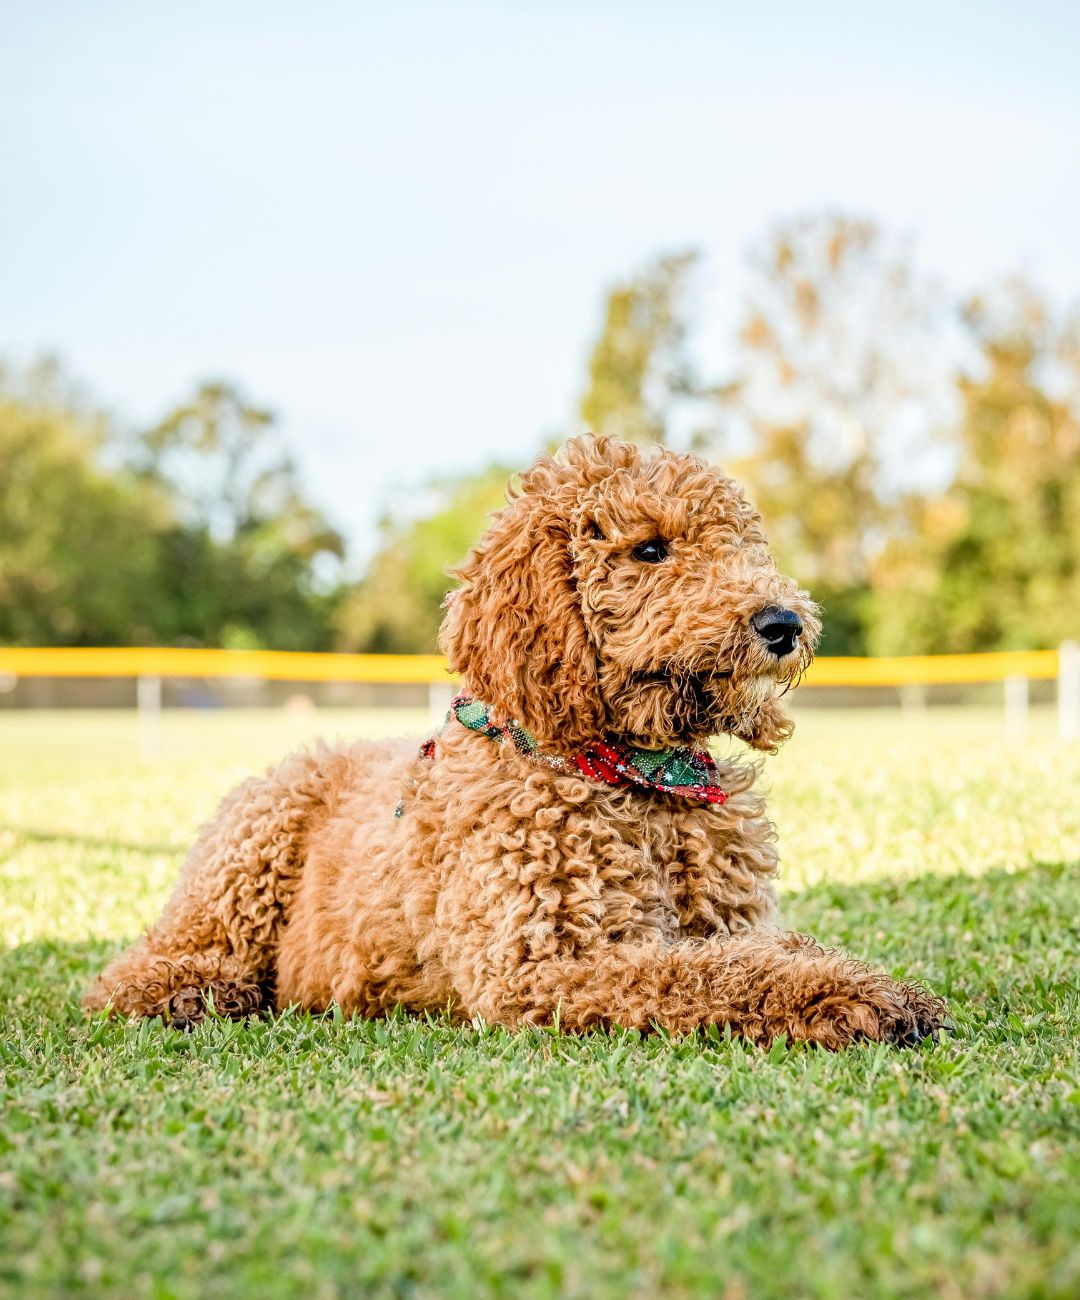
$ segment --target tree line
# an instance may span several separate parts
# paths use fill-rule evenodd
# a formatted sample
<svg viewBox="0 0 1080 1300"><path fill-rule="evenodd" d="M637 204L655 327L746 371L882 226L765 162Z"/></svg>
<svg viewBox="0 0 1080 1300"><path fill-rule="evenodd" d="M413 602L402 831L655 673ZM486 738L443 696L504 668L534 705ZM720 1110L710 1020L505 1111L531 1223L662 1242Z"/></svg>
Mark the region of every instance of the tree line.
<svg viewBox="0 0 1080 1300"><path fill-rule="evenodd" d="M336 574L345 550L343 538L303 495L293 461L279 442L270 413L246 401L230 383L206 382L154 427L128 436L79 398L55 363L45 362L21 374L0 370L0 643L42 645L164 644L326 650L335 647L343 584Z"/></svg>
<svg viewBox="0 0 1080 1300"><path fill-rule="evenodd" d="M1080 319L1056 312L1032 286L1016 278L959 302L919 272L905 243L866 220L818 214L779 223L753 252L723 373L713 368L695 322L707 286L703 261L693 249L659 256L609 290L580 401L581 426L637 441L690 449L718 461L745 485L763 515L781 565L810 588L825 607L825 653L923 653L1051 646L1080 629ZM52 363L22 373L0 370L0 641L17 644L186 644L410 653L433 650L449 566L461 558L502 498L510 464L429 485L425 510L382 520L377 550L359 580L349 575L344 539L306 496L272 415L227 382L206 382L152 428L126 433L83 401Z"/></svg>

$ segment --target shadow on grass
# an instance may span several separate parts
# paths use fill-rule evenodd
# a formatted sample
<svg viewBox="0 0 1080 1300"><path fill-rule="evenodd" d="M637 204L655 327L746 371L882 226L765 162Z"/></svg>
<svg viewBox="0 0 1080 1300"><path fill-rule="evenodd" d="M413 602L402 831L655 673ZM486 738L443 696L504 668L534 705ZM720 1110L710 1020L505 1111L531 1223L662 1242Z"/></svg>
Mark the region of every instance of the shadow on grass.
<svg viewBox="0 0 1080 1300"><path fill-rule="evenodd" d="M1064 934L1079 934L1073 921L1080 896L1080 863L1035 861L1020 869L995 868L979 873L926 873L916 876L882 876L860 883L821 881L796 891L781 893L781 910L785 922L794 925L809 917L825 923L839 921L841 931L846 933L852 924L880 927L890 937L899 931L915 942L932 936L941 928L937 923L958 915L985 916L1000 925L1012 926L1022 910L1061 928Z"/></svg>
<svg viewBox="0 0 1080 1300"><path fill-rule="evenodd" d="M908 879L885 878L861 884L822 883L782 899L783 924L812 934L827 946L838 946L901 977L921 980L960 1005L1007 1008L1011 999L1027 996L1032 990L1065 988L1080 957L1080 929L1076 921L1080 896L1076 864L1036 862L1018 872L997 869L978 875L925 875ZM113 941L35 941L0 951L0 1013L8 1021L43 1015L48 1019L67 1018L97 971L136 936L128 935Z"/></svg>

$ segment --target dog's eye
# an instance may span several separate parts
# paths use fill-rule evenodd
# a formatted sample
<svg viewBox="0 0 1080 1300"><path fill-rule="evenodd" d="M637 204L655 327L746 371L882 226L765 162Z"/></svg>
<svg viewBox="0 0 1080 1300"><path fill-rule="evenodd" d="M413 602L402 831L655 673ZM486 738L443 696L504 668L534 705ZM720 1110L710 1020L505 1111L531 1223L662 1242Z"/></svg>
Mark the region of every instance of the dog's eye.
<svg viewBox="0 0 1080 1300"><path fill-rule="evenodd" d="M653 539L633 547L632 556L640 562L652 564L659 563L665 559L668 553L667 544L661 539Z"/></svg>

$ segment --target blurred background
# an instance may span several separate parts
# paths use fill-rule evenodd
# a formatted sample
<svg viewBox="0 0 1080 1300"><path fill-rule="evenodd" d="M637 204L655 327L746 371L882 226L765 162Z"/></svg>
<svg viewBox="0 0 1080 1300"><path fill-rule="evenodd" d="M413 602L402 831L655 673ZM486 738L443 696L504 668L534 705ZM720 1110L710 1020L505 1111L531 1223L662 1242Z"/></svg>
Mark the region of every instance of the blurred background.
<svg viewBox="0 0 1080 1300"><path fill-rule="evenodd" d="M824 656L876 656L1053 649L1080 634L1080 84L1080 8L1067 4L770 5L751 11L714 3L477 3L151 5L0 2L0 646L155 646L431 654L448 577L501 499L509 472L584 428L701 452L741 479L763 513L780 562L825 605ZM415 686L234 682L170 678L167 703L416 703ZM133 681L5 674L1 706L132 702ZM986 686L924 681L915 695L896 682L881 697L913 704L985 699ZM856 687L832 700L868 703Z"/></svg>

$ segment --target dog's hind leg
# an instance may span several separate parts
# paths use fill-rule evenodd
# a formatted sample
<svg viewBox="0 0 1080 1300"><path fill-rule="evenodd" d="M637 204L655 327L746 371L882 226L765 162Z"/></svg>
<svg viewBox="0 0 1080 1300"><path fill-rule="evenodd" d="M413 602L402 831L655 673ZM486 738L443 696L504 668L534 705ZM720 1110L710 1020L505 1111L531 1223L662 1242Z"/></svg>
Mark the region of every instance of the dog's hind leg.
<svg viewBox="0 0 1080 1300"><path fill-rule="evenodd" d="M291 756L265 776L249 780L228 795L192 849L175 892L161 916L140 941L110 963L85 995L84 1006L91 1011L107 1009L122 1015L160 1017L184 1027L203 1017L209 1000L220 1014L240 1016L259 1010L273 976L279 931L302 872L308 838L314 825L332 810L337 793L347 785L352 759L351 750L320 747Z"/></svg>

